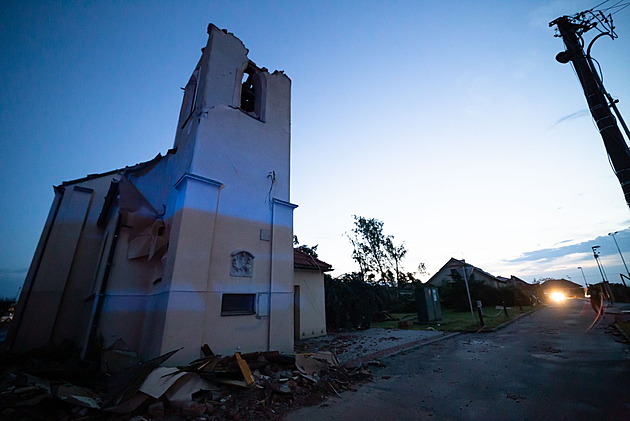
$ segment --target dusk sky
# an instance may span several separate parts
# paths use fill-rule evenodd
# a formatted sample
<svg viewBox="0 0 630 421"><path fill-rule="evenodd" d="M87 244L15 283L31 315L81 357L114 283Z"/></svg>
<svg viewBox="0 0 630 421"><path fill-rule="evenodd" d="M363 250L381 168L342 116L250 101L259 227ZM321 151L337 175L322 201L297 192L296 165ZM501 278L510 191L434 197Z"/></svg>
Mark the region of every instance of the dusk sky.
<svg viewBox="0 0 630 421"><path fill-rule="evenodd" d="M172 147L183 90L207 40L206 27L210 22L235 34L250 51L249 56L258 66L285 71L292 81L292 172L291 201L296 204L294 232L302 244L318 245L319 257L335 267L334 275L357 270L346 234L353 228L353 214L383 220L385 231L409 249L403 266L413 272L422 261L432 275L451 257L462 259L493 274L530 281L545 277L563 277L582 284L581 265L590 284L601 280L590 246L600 245L602 261L610 282L618 282L623 265L609 232L620 231L616 239L630 264L630 214L572 67L555 62L554 56L565 48L548 23L558 17L593 8L599 1L445 1L250 2L242 1L16 1L4 2L0 20L0 146L0 174L4 180L0 200L0 297L14 297L25 276L54 196L52 187L66 181L146 161ZM613 15L618 39L601 38L593 45L592 56L600 63L606 88L617 99L620 111L630 123L630 6ZM616 0L603 3L600 10L617 4ZM585 36L588 43L597 32L593 30Z"/></svg>

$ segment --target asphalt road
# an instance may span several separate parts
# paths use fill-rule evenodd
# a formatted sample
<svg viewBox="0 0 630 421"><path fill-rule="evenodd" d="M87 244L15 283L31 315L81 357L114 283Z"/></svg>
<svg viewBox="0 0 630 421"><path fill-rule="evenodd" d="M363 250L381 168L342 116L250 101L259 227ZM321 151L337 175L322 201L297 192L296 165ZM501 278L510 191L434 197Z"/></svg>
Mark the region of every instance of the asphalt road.
<svg viewBox="0 0 630 421"><path fill-rule="evenodd" d="M347 392L319 406L304 408L288 415L285 420L396 420L630 420L630 353L628 345L612 334L608 323L604 321L587 330L596 316L587 301L569 300L545 308L521 319L498 332L461 335L383 360L388 367L373 370L375 381L362 387L356 392Z"/></svg>

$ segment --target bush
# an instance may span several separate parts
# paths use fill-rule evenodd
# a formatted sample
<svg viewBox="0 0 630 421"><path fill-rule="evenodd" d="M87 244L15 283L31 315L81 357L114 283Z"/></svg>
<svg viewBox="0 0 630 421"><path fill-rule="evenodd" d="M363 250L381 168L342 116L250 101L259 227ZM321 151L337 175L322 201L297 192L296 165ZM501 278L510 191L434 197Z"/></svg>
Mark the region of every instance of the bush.
<svg viewBox="0 0 630 421"><path fill-rule="evenodd" d="M515 286L509 286L500 289L502 296L502 301L504 301L507 306L529 306L534 304L534 300L531 294L522 289Z"/></svg>
<svg viewBox="0 0 630 421"><path fill-rule="evenodd" d="M409 298L402 296L400 296L392 302L386 307L390 313L416 313L417 309L415 297L413 298Z"/></svg>
<svg viewBox="0 0 630 421"><path fill-rule="evenodd" d="M383 309L383 292L382 287L376 286L362 281L359 273L352 273L350 274L345 274L338 278L334 279L327 274L325 278L326 311L327 325L328 330L335 330L352 328L361 329L369 328L372 318L375 314Z"/></svg>
<svg viewBox="0 0 630 421"><path fill-rule="evenodd" d="M473 308L476 307L476 301L481 301L484 306L490 306L503 305L510 306L531 305L532 301L531 296L520 288L513 286L498 288L492 287L474 279L473 273L468 281ZM467 311L470 309L465 284L463 279L454 279L454 282L447 284L440 288L441 304L446 308L454 309L460 311Z"/></svg>

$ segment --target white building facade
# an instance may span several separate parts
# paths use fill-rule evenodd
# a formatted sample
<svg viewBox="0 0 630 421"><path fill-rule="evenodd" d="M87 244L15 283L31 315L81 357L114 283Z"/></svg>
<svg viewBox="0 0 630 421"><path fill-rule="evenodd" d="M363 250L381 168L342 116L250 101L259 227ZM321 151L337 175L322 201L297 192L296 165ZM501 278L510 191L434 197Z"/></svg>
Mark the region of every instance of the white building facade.
<svg viewBox="0 0 630 421"><path fill-rule="evenodd" d="M201 356L200 346L207 344L217 354L269 350L293 353L294 327L293 205L290 201L290 162L291 80L281 72L268 73L251 62L241 41L233 35L210 24L208 42L185 90L174 145L167 154L142 164L61 184L55 188L55 198L16 309L15 323L8 340L13 351L23 351L70 339L87 354L93 348L121 338L145 360L182 347L169 363L186 363Z"/></svg>

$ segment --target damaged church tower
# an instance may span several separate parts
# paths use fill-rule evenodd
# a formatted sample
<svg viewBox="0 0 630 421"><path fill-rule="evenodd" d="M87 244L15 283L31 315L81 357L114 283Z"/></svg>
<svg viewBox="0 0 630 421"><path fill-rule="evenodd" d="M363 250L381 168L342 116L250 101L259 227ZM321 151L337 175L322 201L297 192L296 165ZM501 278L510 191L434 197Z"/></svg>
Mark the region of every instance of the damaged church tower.
<svg viewBox="0 0 630 421"><path fill-rule="evenodd" d="M281 72L270 73L249 60L244 44L233 35L210 24L208 42L184 92L174 146L166 155L127 168L63 183L55 188L55 199L22 291L8 345L13 351L23 351L71 339L86 355L101 342L106 346L120 337L145 360L184 347L168 363L186 363L201 356L201 347L207 343L216 354L269 350L293 353L293 206L290 202L290 79Z"/></svg>

